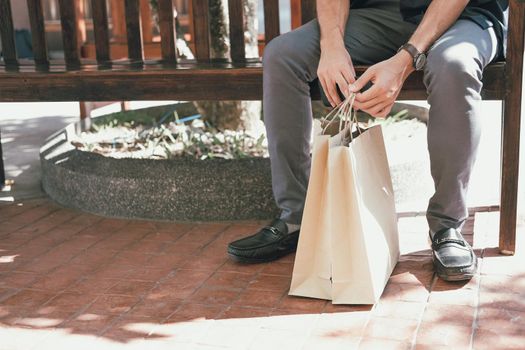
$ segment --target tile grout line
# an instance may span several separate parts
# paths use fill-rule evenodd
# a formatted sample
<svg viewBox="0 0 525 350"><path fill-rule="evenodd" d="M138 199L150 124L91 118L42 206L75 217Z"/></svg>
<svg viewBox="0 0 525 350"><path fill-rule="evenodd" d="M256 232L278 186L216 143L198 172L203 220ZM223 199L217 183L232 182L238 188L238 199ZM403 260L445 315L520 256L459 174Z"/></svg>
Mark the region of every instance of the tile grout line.
<svg viewBox="0 0 525 350"><path fill-rule="evenodd" d="M429 287L429 293L422 312L418 320L418 322L413 336L411 341L411 345L410 350L415 350L416 345L417 341L417 337L419 332L419 330L423 321L423 318L428 305L429 305L429 300L433 289L437 282L439 277L438 277L436 273L434 271L433 276L431 283Z"/></svg>
<svg viewBox="0 0 525 350"><path fill-rule="evenodd" d="M471 336L470 338L469 349L473 349L474 343L474 339L477 332L479 316L480 307L481 287L481 281L482 279L481 272L484 261L485 248L483 248L481 254L481 259L480 263L478 267L478 275L479 279L476 285L477 289L477 296L475 308L473 321L471 326L472 330Z"/></svg>

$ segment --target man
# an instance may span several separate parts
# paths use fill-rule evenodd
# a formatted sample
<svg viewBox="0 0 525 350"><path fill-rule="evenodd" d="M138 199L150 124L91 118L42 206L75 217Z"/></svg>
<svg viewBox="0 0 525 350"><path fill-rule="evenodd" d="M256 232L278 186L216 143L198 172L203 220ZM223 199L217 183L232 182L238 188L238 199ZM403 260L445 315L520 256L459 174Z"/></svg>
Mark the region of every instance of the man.
<svg viewBox="0 0 525 350"><path fill-rule="evenodd" d="M312 123L312 116L308 83L318 78L332 106L341 102L337 87L346 97L352 92L357 93L355 107L377 117L385 117L390 111L406 78L415 70L423 70L430 108L428 127L428 146L435 191L429 202L427 216L432 243L434 266L439 276L446 280L468 280L476 273L477 259L472 249L460 233L468 214L466 200L469 178L473 167L480 138L481 81L483 68L492 61L503 57L507 21L506 16L509 1L489 0L468 1L464 0L317 0L318 18L271 41L265 50L263 59L264 73L264 118L268 137L274 195L281 212L280 217L254 235L229 243L228 252L234 259L245 262L260 262L272 260L294 251L297 243L307 187L311 159L309 147ZM372 65L358 80L355 76L354 64ZM372 87L364 92L359 91L369 82L373 83Z"/></svg>

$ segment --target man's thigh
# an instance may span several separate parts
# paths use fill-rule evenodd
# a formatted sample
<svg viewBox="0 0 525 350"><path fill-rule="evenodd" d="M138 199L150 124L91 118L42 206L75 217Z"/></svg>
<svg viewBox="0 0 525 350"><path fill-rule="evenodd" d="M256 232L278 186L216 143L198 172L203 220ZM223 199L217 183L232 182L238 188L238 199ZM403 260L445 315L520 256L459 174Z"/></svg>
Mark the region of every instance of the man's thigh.
<svg viewBox="0 0 525 350"><path fill-rule="evenodd" d="M385 6L351 9L345 32L345 45L351 56L354 64L369 65L388 59L394 55L400 46L407 42L416 28L414 24L404 21L399 11L398 1L392 1Z"/></svg>
<svg viewBox="0 0 525 350"><path fill-rule="evenodd" d="M449 28L432 46L429 50L427 64L424 70L426 74L444 69L465 69L469 71L475 71L479 72L495 58L498 50L498 40L493 28L483 29L473 21L461 19Z"/></svg>

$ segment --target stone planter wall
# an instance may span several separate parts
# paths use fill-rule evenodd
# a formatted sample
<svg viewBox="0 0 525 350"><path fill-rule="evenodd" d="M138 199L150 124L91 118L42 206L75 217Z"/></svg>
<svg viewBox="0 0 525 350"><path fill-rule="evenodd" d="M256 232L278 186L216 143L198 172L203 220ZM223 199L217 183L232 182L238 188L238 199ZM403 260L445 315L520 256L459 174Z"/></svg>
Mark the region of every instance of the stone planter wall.
<svg viewBox="0 0 525 350"><path fill-rule="evenodd" d="M169 220L189 220L193 221L224 220L269 219L279 214L274 202L271 187L270 161L266 158L255 158L235 160L214 159L202 160L183 158L171 160L129 159L116 159L74 149L68 141L79 125L71 125L50 138L41 150L42 182L45 191L52 199L65 206L107 216Z"/></svg>

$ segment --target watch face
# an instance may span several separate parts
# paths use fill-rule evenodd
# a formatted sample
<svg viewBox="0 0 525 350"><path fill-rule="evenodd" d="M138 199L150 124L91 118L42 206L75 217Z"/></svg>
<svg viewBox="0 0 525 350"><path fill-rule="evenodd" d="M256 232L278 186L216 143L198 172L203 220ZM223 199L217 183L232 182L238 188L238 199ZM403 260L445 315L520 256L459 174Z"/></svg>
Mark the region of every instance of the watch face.
<svg viewBox="0 0 525 350"><path fill-rule="evenodd" d="M415 61L415 69L418 70L418 71L423 69L425 65L426 61L426 56L425 54L421 54L419 55L418 55Z"/></svg>

